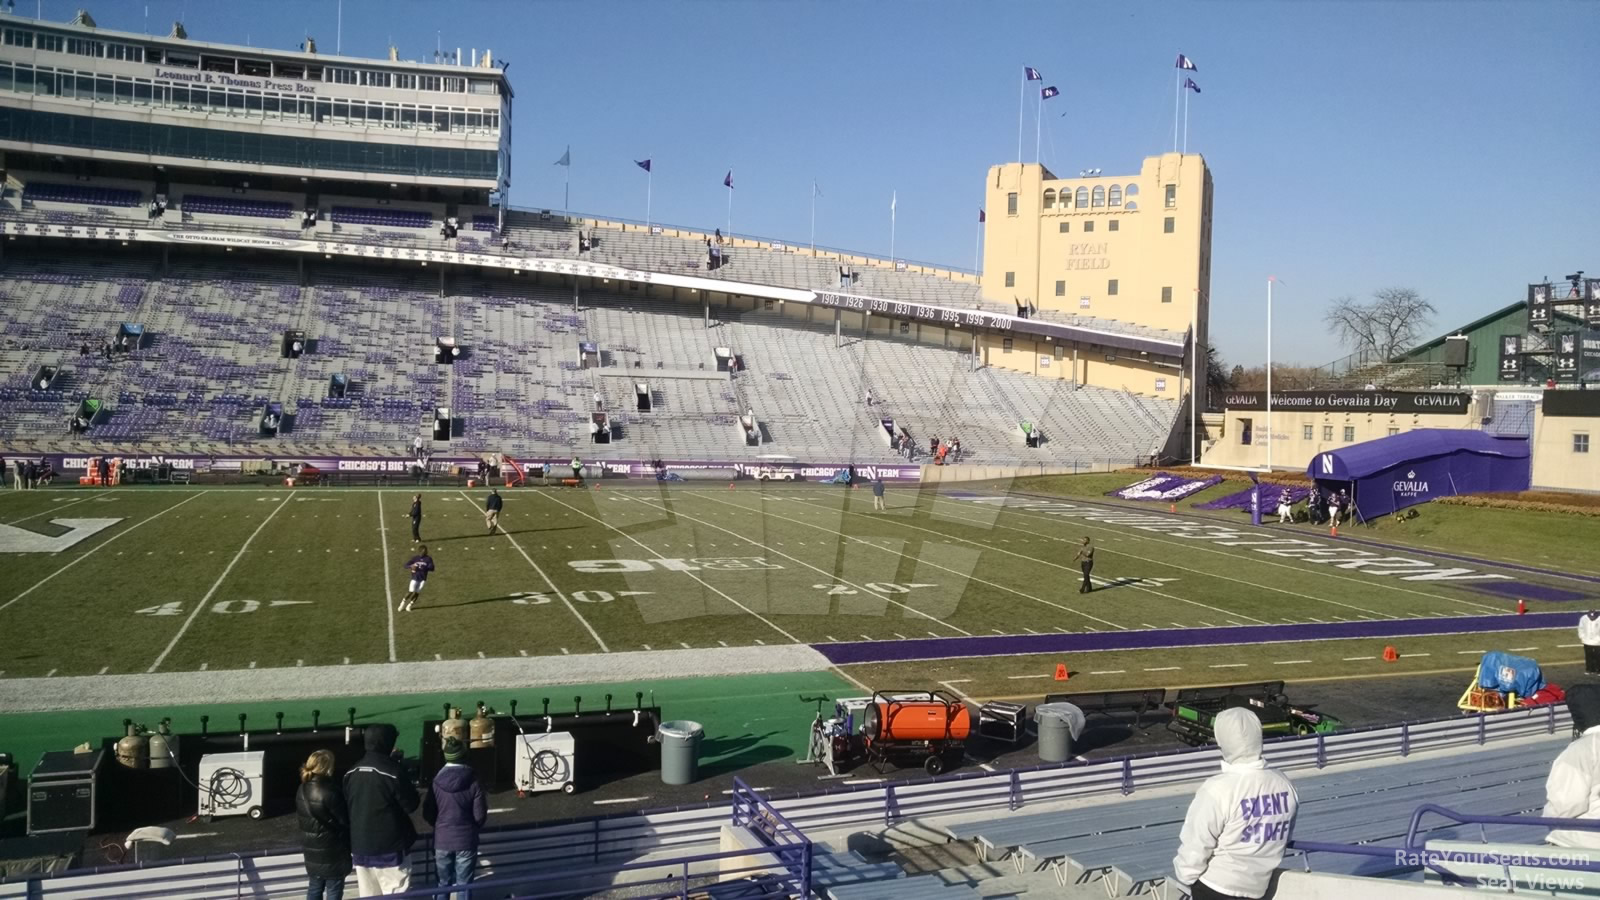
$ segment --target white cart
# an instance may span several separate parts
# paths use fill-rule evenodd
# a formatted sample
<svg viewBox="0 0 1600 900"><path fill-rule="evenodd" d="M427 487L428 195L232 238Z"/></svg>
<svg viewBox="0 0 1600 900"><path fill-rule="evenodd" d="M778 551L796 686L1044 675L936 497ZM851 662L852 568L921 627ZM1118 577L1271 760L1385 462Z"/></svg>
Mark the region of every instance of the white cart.
<svg viewBox="0 0 1600 900"><path fill-rule="evenodd" d="M252 819L259 819L262 814L262 781L264 753L260 751L229 752L201 756L198 773L198 813L207 817L248 815Z"/></svg>
<svg viewBox="0 0 1600 900"><path fill-rule="evenodd" d="M519 735L516 755L515 784L519 794L559 790L570 795L575 789L575 739L567 731Z"/></svg>

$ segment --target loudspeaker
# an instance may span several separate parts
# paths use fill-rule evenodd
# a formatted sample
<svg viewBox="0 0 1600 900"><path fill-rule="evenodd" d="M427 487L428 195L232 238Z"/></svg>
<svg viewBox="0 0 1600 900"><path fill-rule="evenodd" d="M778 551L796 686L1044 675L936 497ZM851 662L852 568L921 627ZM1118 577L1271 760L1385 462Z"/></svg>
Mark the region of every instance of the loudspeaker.
<svg viewBox="0 0 1600 900"><path fill-rule="evenodd" d="M98 773L105 757L104 749L82 754L65 751L53 751L43 754L30 779L27 798L27 831L29 835L65 831L92 830L96 824L96 793Z"/></svg>
<svg viewBox="0 0 1600 900"><path fill-rule="evenodd" d="M1464 368L1469 364L1468 360L1469 342L1467 337L1460 335L1446 337L1444 344L1444 363L1447 367Z"/></svg>

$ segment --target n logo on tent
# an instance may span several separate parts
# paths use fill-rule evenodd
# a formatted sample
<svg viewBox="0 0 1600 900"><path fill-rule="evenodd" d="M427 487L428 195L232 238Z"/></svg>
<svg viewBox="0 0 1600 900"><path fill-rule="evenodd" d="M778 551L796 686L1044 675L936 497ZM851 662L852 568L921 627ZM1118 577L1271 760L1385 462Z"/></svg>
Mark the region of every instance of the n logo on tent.
<svg viewBox="0 0 1600 900"><path fill-rule="evenodd" d="M1332 475L1334 471L1334 460L1331 454L1321 454L1321 467L1324 474Z"/></svg>

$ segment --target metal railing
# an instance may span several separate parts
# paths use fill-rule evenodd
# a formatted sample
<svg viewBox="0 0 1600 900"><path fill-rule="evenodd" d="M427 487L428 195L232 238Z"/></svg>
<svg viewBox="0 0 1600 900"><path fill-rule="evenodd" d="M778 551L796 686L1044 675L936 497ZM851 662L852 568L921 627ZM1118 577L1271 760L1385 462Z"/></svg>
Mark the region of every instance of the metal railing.
<svg viewBox="0 0 1600 900"><path fill-rule="evenodd" d="M822 790L766 797L740 783L736 802L693 805L483 832L479 853L487 877L474 888L509 882L527 884L580 874L598 879L600 870L621 873L655 868L702 865L731 856L719 854L677 857L648 864L630 862L647 853L704 846L717 839L724 824L760 822L785 834L803 834L802 829L897 824L912 818L1014 810L1059 800L1122 796L1161 786L1198 782L1215 773L1221 754L1212 746L989 772L975 771L907 781L862 785L840 785ZM1406 757L1419 752L1465 748L1495 742L1554 735L1572 725L1566 707L1548 706L1352 729L1326 734L1271 739L1263 746L1268 763L1281 770L1318 770L1331 765ZM201 895L238 890L239 898L304 889L305 874L300 853L245 853L74 871L66 874L0 882L0 900L66 897L95 889L134 899ZM793 840L770 846L768 869L796 865ZM418 852L414 871L426 872L432 855ZM681 868L677 878L689 879L689 868Z"/></svg>

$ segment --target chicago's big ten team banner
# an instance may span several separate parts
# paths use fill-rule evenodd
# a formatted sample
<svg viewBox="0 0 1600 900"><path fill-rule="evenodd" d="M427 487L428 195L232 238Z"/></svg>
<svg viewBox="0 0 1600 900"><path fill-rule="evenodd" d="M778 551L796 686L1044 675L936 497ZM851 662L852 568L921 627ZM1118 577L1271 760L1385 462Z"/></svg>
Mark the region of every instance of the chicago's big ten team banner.
<svg viewBox="0 0 1600 900"><path fill-rule="evenodd" d="M1551 319L1551 307L1552 285L1547 283L1541 284L1529 284L1528 289L1528 298L1529 320L1530 326L1548 325Z"/></svg>
<svg viewBox="0 0 1600 900"><path fill-rule="evenodd" d="M1499 360L1499 377L1501 381L1520 381L1522 376L1522 364L1521 357L1522 335L1502 335L1500 339Z"/></svg>

